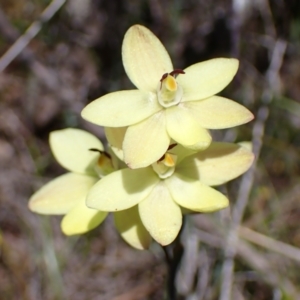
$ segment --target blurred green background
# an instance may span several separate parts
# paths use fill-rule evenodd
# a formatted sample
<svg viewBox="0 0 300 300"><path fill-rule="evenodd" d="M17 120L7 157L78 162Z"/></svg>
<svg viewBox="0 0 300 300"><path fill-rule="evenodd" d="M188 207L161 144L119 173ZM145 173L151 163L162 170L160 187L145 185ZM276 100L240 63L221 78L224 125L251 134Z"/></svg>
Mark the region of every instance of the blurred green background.
<svg viewBox="0 0 300 300"><path fill-rule="evenodd" d="M67 127L83 128L103 139L103 129L81 120L80 111L88 102L109 92L133 87L123 69L121 57L122 38L132 24L143 24L159 37L169 52L175 67L183 69L194 63L216 57L237 57L240 61L240 68L234 80L221 94L242 104L254 113L256 120L237 128L212 132L217 141L237 142L254 140L254 150L257 155L256 169L252 171L254 180L246 200L247 204L240 229L234 272L234 279L231 283L232 299L300 299L300 122L300 2L296 0L214 0L182 0L170 1L148 0L69 0L42 28L21 53L0 75L0 300L22 299L27 300L69 299L116 300L166 299L166 281L168 270L162 249L154 244L149 251L138 251L125 244L117 234L110 217L98 228L81 237L64 237L60 230L60 217L46 217L33 214L27 208L28 199L35 190L64 171L54 160L49 151L48 136L50 131ZM182 236L184 255L176 276L175 283L179 299L227 300L222 295L224 252L227 228L232 224L231 211L242 191L239 178L220 189L230 197L232 207L217 214L188 216ZM49 0L0 1L0 64L4 54L50 4Z"/></svg>

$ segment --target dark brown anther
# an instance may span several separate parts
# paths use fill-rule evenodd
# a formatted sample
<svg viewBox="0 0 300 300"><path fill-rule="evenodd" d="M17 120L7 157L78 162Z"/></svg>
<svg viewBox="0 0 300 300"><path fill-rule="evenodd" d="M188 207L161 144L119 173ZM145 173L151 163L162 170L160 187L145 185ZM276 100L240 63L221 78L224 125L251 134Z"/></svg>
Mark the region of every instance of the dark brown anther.
<svg viewBox="0 0 300 300"><path fill-rule="evenodd" d="M158 163L164 160L165 156L165 154L156 162Z"/></svg>
<svg viewBox="0 0 300 300"><path fill-rule="evenodd" d="M168 73L164 73L166 74L163 74L162 78L160 80L161 83L168 75Z"/></svg>
<svg viewBox="0 0 300 300"><path fill-rule="evenodd" d="M168 150L170 150L174 148L176 145L177 147L177 143L176 143L169 145Z"/></svg>
<svg viewBox="0 0 300 300"><path fill-rule="evenodd" d="M162 78L160 80L161 84L160 89L162 88L162 83L164 79L168 76L168 73L164 73L166 74L163 74Z"/></svg>
<svg viewBox="0 0 300 300"><path fill-rule="evenodd" d="M177 143L176 143L169 145L169 146L167 150L167 151L173 149L176 145L177 147ZM160 162L164 160L165 156L165 153L164 155L156 162Z"/></svg>
<svg viewBox="0 0 300 300"><path fill-rule="evenodd" d="M90 148L89 151L97 152L104 155L108 158L111 159L111 155L105 151L102 151L98 149L94 148Z"/></svg>
<svg viewBox="0 0 300 300"><path fill-rule="evenodd" d="M185 74L185 72L183 70L179 69L174 69L172 72L163 74L162 78L160 80L161 84L160 89L162 88L162 83L165 78L167 78L168 75L170 75L174 77L175 79L177 75L180 74Z"/></svg>
<svg viewBox="0 0 300 300"><path fill-rule="evenodd" d="M91 148L87 150L89 150L89 151L102 153L102 151L98 149L94 148Z"/></svg>
<svg viewBox="0 0 300 300"><path fill-rule="evenodd" d="M176 78L177 75L180 74L185 74L185 72L183 70L179 69L174 69L170 74L169 72L170 75Z"/></svg>

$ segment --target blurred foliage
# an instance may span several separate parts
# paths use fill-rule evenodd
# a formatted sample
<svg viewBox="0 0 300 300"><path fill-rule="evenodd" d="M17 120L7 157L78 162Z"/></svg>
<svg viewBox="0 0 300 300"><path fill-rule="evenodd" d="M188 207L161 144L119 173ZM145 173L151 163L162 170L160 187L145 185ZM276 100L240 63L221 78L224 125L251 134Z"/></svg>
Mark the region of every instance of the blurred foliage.
<svg viewBox="0 0 300 300"><path fill-rule="evenodd" d="M79 127L90 131L103 139L103 130L80 119L80 111L90 101L110 91L133 88L122 67L121 48L123 36L129 26L138 23L147 26L161 39L169 51L176 68L183 68L194 63L219 56L236 57L240 60L240 69L235 79L222 94L243 104L256 114L264 104L269 108L269 116L266 122L262 148L255 175L255 181L243 221L243 225L269 237L300 248L300 14L300 1L235 0L231 1L180 0L168 1L149 0L139 1L69 0L65 6L47 23L24 51L0 76L0 162L2 175L0 179L0 299L44 299L89 299L114 300L164 299L167 271L162 250L156 244L148 251L138 252L125 244L114 231L112 220L108 219L101 227L84 236L67 238L60 233L59 217L46 217L34 215L27 208L27 201L34 190L63 171L49 154L48 135L50 131L67 127ZM207 216L200 215L188 216L186 227L182 236L186 254L193 250L197 255L184 258L177 275L176 286L181 299L218 299L220 290L220 272L223 261L222 249L200 235L200 230L219 238L224 238L226 223L230 218L230 210ZM235 269L234 299L300 299L299 257L294 260L264 247L250 244L251 256L238 252ZM51 1L46 0L2 1L0 7L8 22L4 22L0 13L0 57L13 44L11 31L16 29L20 36ZM233 142L251 140L253 122L234 129L213 132L216 139ZM275 84L270 85L269 74L273 50L279 40L286 42L286 49ZM240 180L236 180L224 187L234 205ZM258 258L267 263L270 269L259 268L255 262ZM266 104L263 97L267 92L272 94L271 100ZM290 290L296 290L292 297ZM242 236L243 244L247 238ZM277 275L275 282L271 277Z"/></svg>

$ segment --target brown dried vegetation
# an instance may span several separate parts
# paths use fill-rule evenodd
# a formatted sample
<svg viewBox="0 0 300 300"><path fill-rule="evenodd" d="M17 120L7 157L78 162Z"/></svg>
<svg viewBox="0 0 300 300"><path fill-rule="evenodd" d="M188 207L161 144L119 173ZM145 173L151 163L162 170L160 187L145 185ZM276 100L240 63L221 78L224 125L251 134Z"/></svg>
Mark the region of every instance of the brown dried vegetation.
<svg viewBox="0 0 300 300"><path fill-rule="evenodd" d="M35 300L69 299L118 300L164 299L168 269L164 261L164 252L155 244L150 251L137 251L126 245L117 234L110 218L98 228L83 236L67 238L62 235L59 228L60 218L35 215L28 210L27 203L31 194L45 182L63 172L49 152L48 135L50 131L67 127L77 127L89 130L103 139L102 129L81 120L80 111L88 102L108 92L132 87L123 69L121 59L121 46L123 35L130 25L137 23L147 26L163 41L170 53L176 68L182 68L198 61L220 56L237 57L240 61L240 68L234 82L222 93L248 107L256 116L256 121L238 128L214 133L215 139L236 142L253 139L258 160L253 176L249 189L242 190L241 179L228 184L221 190L229 195L233 209L238 210L240 195L246 195L246 208L238 211L239 215L236 220L229 209L217 214L188 216L182 239L184 254L175 282L180 299L256 299L300 299L299 273L300 251L300 134L300 1L270 1L266 0L248 1L210 1L180 0L172 2L155 0L133 1L72 0L66 3L40 31L0 75L0 289L0 300L22 299ZM50 1L40 0L19 1L13 0L0 3L0 64L4 54L39 16ZM239 238L236 245L228 248L228 229L235 222ZM224 267L230 260L230 250L236 252L233 277ZM232 298L226 298L226 282L232 290Z"/></svg>

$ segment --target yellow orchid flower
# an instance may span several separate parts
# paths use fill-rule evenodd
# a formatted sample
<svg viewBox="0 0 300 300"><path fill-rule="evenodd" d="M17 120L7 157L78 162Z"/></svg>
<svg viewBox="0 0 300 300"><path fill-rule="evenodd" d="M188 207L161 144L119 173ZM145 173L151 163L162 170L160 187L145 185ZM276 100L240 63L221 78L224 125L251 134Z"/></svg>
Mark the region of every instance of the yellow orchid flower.
<svg viewBox="0 0 300 300"><path fill-rule="evenodd" d="M137 90L120 91L111 93L97 99L85 107L82 112L82 117L90 122L107 127L127 127L122 148L124 152L124 161L131 168L139 168L149 166L159 159L168 149L171 139L186 147L198 150L203 150L211 144L211 137L207 129L220 129L232 127L246 123L253 119L253 115L241 105L223 97L214 96L228 85L238 70L238 63L237 59L219 58L195 64L183 70L174 69L170 58L165 48L154 34L146 28L140 25L134 25L126 33L123 41L122 52L122 58L125 71Z"/></svg>
<svg viewBox="0 0 300 300"><path fill-rule="evenodd" d="M95 169L99 158L99 153L88 150L91 149L98 149L103 151L103 145L94 135L82 130L69 128L51 132L49 139L51 150L58 163L70 172L56 178L45 185L32 195L29 201L29 208L34 212L42 214L50 214L65 215L61 223L61 229L66 235L81 234L93 229L101 223L106 217L108 213L86 207L85 202L86 195L90 189L99 179Z"/></svg>
<svg viewBox="0 0 300 300"><path fill-rule="evenodd" d="M94 209L88 208L85 203L86 197L88 192L99 179L114 170L111 162L104 153L100 155L99 150L103 152L103 145L94 135L82 130L70 128L51 132L49 141L51 149L57 161L66 169L70 172L60 176L46 184L33 194L29 201L29 208L34 212L42 214L65 215L61 223L61 228L65 235L69 235L82 234L91 230L98 226L106 217L108 213ZM124 240L132 246L138 249L143 249L148 248L151 242L151 237L142 223L136 208L132 208L114 215L116 226ZM94 149L99 151L89 151Z"/></svg>
<svg viewBox="0 0 300 300"><path fill-rule="evenodd" d="M87 206L95 209L120 213L124 210L137 207L142 222L153 238L162 245L168 245L175 239L182 225L182 216L181 207L198 212L211 212L228 206L229 202L225 196L210 186L220 185L244 173L250 166L253 160L253 154L246 148L240 145L225 143L212 143L208 148L195 154L179 145L170 145L168 151L156 162L147 168L133 169L126 168L109 174L91 188L87 196Z"/></svg>

